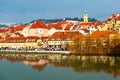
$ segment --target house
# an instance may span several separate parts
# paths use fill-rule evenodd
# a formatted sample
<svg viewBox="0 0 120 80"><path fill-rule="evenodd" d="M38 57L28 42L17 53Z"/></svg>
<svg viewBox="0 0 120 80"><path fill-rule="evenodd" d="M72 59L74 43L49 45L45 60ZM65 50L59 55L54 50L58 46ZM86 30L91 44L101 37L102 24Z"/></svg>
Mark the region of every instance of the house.
<svg viewBox="0 0 120 80"><path fill-rule="evenodd" d="M7 49L11 49L9 50L14 49L34 49L39 47L39 44L43 43L42 42L40 38L35 36L31 36L27 37L9 37L5 39L0 39L0 48Z"/></svg>
<svg viewBox="0 0 120 80"><path fill-rule="evenodd" d="M13 27L15 32L19 32L21 34L23 29L27 26L25 25L18 25Z"/></svg>
<svg viewBox="0 0 120 80"><path fill-rule="evenodd" d="M27 29L25 30L27 34L28 33L28 36L34 36L43 37L47 37L49 32L48 33L48 29L47 25L42 22L43 21L38 20L34 22L30 27L30 28L28 27L29 28L25 28ZM26 36L27 36L27 35L26 34ZM27 30L28 29L28 31Z"/></svg>
<svg viewBox="0 0 120 80"><path fill-rule="evenodd" d="M71 22L61 21L62 22L53 23L48 25L49 29L49 36L50 36L56 32L61 31L68 31L72 30L72 29L74 25L75 24Z"/></svg>
<svg viewBox="0 0 120 80"><path fill-rule="evenodd" d="M73 43L73 42L72 38L77 35L82 35L80 32L76 31L59 31L57 32L56 32L49 37L48 40L48 47L56 50L67 50L67 46L70 45L74 44Z"/></svg>
<svg viewBox="0 0 120 80"><path fill-rule="evenodd" d="M107 18L106 23L103 28L99 29L100 31L111 30L112 31L113 30L120 34L120 14L112 14L111 16Z"/></svg>
<svg viewBox="0 0 120 80"><path fill-rule="evenodd" d="M30 28L31 25L26 25L26 27L21 31L21 35L22 33L25 37L29 36L29 32Z"/></svg>
<svg viewBox="0 0 120 80"><path fill-rule="evenodd" d="M107 30L108 31L97 31L93 32L90 36L91 39L95 39L91 41L97 40L95 41L99 40L99 41L102 45L109 44L110 46L111 42L111 41L113 38L112 36L117 35L118 35L115 31L111 31ZM114 38L114 39L115 39L116 38Z"/></svg>
<svg viewBox="0 0 120 80"><path fill-rule="evenodd" d="M104 22L82 22L80 23L79 23L76 29L84 34L92 34L94 31L97 31L104 26ZM87 32L88 33L86 33L86 32Z"/></svg>

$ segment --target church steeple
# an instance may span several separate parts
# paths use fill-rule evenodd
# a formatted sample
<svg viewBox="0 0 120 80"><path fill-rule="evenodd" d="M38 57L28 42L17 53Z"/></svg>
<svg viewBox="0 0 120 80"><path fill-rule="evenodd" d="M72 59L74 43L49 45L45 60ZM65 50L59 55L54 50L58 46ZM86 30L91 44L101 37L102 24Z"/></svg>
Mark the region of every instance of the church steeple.
<svg viewBox="0 0 120 80"><path fill-rule="evenodd" d="M86 11L85 10L84 17L84 22L88 22L88 15Z"/></svg>

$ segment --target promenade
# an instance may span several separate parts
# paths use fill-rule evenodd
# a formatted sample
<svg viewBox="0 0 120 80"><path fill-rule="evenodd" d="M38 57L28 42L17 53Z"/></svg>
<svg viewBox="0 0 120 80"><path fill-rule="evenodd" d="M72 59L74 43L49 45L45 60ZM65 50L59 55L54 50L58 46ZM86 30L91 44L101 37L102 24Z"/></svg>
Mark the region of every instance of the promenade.
<svg viewBox="0 0 120 80"><path fill-rule="evenodd" d="M21 53L25 53L30 54L28 53L33 54L31 53L40 54L70 54L72 52L68 51L36 51L38 50L32 51L24 51L12 50L2 50L1 49L0 54L3 53L17 53L15 54L19 53L23 54Z"/></svg>

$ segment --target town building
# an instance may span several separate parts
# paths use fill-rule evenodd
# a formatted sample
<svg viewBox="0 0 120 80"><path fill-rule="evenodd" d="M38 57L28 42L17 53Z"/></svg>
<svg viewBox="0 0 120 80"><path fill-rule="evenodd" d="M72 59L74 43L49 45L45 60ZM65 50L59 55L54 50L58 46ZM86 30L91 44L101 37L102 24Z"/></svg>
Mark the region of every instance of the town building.
<svg viewBox="0 0 120 80"><path fill-rule="evenodd" d="M82 35L80 32L76 31L59 31L57 32L56 32L48 38L48 46L50 49L61 50L67 50L68 45L73 45L73 43L74 43L72 39L73 37L79 35L77 36Z"/></svg>
<svg viewBox="0 0 120 80"><path fill-rule="evenodd" d="M84 14L84 23L87 23L88 21L88 15L86 11Z"/></svg>
<svg viewBox="0 0 120 80"><path fill-rule="evenodd" d="M18 50L30 49L34 49L37 48L42 45L42 40L38 37L32 36L28 36L30 37L9 37L5 39L0 39L0 49L1 49L5 50L3 49L7 50L5 49L9 50L13 50L11 49Z"/></svg>
<svg viewBox="0 0 120 80"><path fill-rule="evenodd" d="M103 22L98 21L100 22L89 22L88 19L88 15L86 11L84 14L84 21L79 23L78 25L73 27L74 28L76 28L74 29L81 32L79 33L83 33L81 34L85 35L91 34L95 31L97 31L104 26L105 23Z"/></svg>
<svg viewBox="0 0 120 80"><path fill-rule="evenodd" d="M114 39L114 38L119 39L115 37L120 35L112 34L116 32L120 34L120 14L114 14L108 18L107 18L106 22L99 22L101 21L93 22L89 22L88 19L88 15L86 11L84 14L84 18L83 22L73 21L62 21L54 23L46 24L39 20L37 20L33 23L22 25L18 25L10 26L6 28L0 28L0 48L13 49L29 49L42 48L46 48L52 50L67 50L68 45L70 45L74 44L73 39L74 36L79 35L83 36L84 35L89 35L91 38L92 43L95 43L98 37L101 38L100 41L103 42L102 44L104 44L104 39L109 39L109 44L111 44L111 46ZM84 40L80 42L84 44L85 44L85 40Z"/></svg>
<svg viewBox="0 0 120 80"><path fill-rule="evenodd" d="M29 31L29 36L34 36L43 37L47 37L49 32L48 33L48 28L46 24L45 24L39 20L35 21L30 27L28 33Z"/></svg>
<svg viewBox="0 0 120 80"><path fill-rule="evenodd" d="M107 18L105 26L102 28L98 30L102 31L108 30L112 31L113 30L120 34L120 14L112 14L111 16Z"/></svg>
<svg viewBox="0 0 120 80"><path fill-rule="evenodd" d="M49 36L50 36L56 32L61 31L71 31L74 26L75 23L71 22L61 21L62 22L53 23L48 25L49 29Z"/></svg>

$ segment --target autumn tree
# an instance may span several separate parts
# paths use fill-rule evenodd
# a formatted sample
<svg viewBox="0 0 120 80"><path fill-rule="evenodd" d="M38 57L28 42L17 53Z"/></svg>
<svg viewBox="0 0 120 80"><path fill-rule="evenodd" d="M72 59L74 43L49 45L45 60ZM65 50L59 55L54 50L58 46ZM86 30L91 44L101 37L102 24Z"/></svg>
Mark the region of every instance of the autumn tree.
<svg viewBox="0 0 120 80"><path fill-rule="evenodd" d="M113 34L115 35L111 35L109 36L110 42L109 40L110 49L109 53L112 54L120 54L120 35L118 34Z"/></svg>
<svg viewBox="0 0 120 80"><path fill-rule="evenodd" d="M82 47L81 44L82 46L81 42L82 43L84 39L84 36L80 35L76 35L72 38L73 44L74 45L69 45L68 48L68 50L72 51L72 52L77 54L81 52Z"/></svg>

